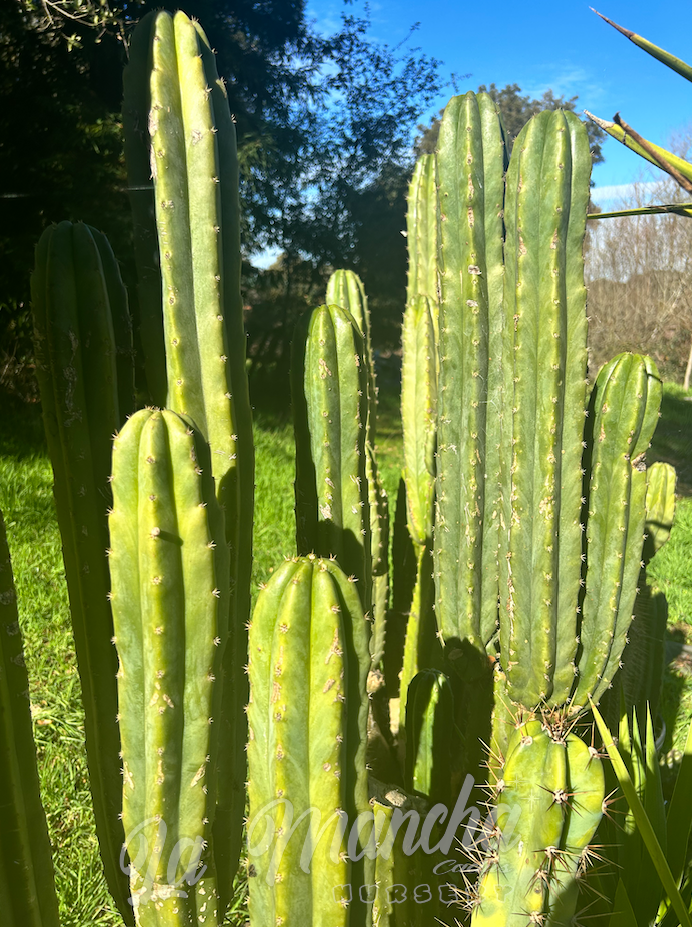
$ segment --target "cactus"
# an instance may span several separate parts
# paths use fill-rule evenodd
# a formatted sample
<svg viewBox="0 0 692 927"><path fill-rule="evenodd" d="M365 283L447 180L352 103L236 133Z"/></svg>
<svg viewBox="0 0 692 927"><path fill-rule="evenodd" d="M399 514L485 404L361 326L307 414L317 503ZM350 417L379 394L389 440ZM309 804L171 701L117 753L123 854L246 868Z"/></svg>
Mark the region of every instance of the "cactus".
<svg viewBox="0 0 692 927"><path fill-rule="evenodd" d="M419 672L412 680L407 692L405 728L406 732L406 757L405 780L408 791L424 795L432 804L440 802L450 808L452 799L450 770L454 763L454 739L451 735L454 727L454 698L449 680L443 673L432 670Z"/></svg>
<svg viewBox="0 0 692 927"><path fill-rule="evenodd" d="M604 777L600 758L573 733L560 737L550 734L538 720L518 725L509 741L507 758L497 788L499 804L497 818L498 836L491 838L491 849L484 862L472 918L473 927L486 924L523 925L529 923L570 924L576 903L575 878L578 865L600 822L604 797Z"/></svg>
<svg viewBox="0 0 692 927"><path fill-rule="evenodd" d="M301 317L294 336L292 362L292 394L296 443L296 525L298 554L315 553L323 557L334 556L343 570L357 580L361 604L365 612L370 612L372 597L372 571L368 485L366 472L367 368L364 362L363 338L350 313L335 306L323 306Z"/></svg>
<svg viewBox="0 0 692 927"><path fill-rule="evenodd" d="M218 78L213 53L199 24L180 13L155 12L144 18L135 31L126 80L125 110L131 135L129 146L131 177L142 179L150 163L158 234L167 384L167 404L173 411L190 416L209 443L217 497L225 513L226 541L230 548L230 603L229 644L224 650L223 674L225 682L221 716L224 783L218 794L217 841L223 860L222 890L230 889L239 854L244 800L246 726L242 708L248 698L243 668L246 649L246 623L249 617L254 479L254 460L240 289L240 251L238 173L235 131L223 82ZM136 211L135 220L145 249L149 234L146 217ZM148 291L147 313L156 313L155 300L148 277L140 282ZM140 133L145 125L150 136L145 145Z"/></svg>
<svg viewBox="0 0 692 927"><path fill-rule="evenodd" d="M407 609L408 615L400 688L401 702L405 705L408 686L415 675L422 669L441 664L434 613L434 585L432 581L432 539L434 515L435 463L437 419L437 383L439 363L438 347L439 333L438 226L436 161L434 155L424 155L416 165L408 192L407 241L409 256L407 299L402 328L402 362L401 407L408 530L416 553L416 580Z"/></svg>
<svg viewBox="0 0 692 927"><path fill-rule="evenodd" d="M437 507L435 536L436 615L442 637L449 650L456 649L463 664L473 664L473 655L482 654L495 631L497 619L499 522L499 416L489 410L498 407L502 360L496 322L500 309L502 271L502 198L505 155L504 135L496 106L486 94L452 98L445 111L440 128L438 160L441 231L440 371L438 393L438 432Z"/></svg>
<svg viewBox="0 0 692 927"><path fill-rule="evenodd" d="M0 846L0 919L4 927L58 927L59 921L50 844L44 811L40 799L35 747L32 734L28 679L24 661L13 577L3 518L0 512L0 795L0 824L2 835Z"/></svg>
<svg viewBox="0 0 692 927"><path fill-rule="evenodd" d="M110 498L111 439L123 419L119 406L120 399L132 385L131 351L119 350L114 331L127 334L127 321L114 321L114 309L125 317L126 309L116 263L104 240L86 225L63 222L45 231L38 244L32 286L36 363L48 448L53 468L55 501L62 540L71 614L84 705L87 758L98 840L109 889L125 921L132 924L132 912L127 900L127 882L118 862L124 835L120 820L121 792L115 675L118 663L111 643L113 624L108 598L109 580L105 552L109 545L106 514Z"/></svg>
<svg viewBox="0 0 692 927"><path fill-rule="evenodd" d="M326 305L335 305L350 312L363 337L364 347L364 358L367 369L366 476L367 480L370 523L373 621L373 636L372 640L373 666L379 666L384 654L388 600L389 564L389 523L388 500L379 475L376 457L376 421L377 391L370 333L370 317L365 292L360 278L352 271L336 270L327 283Z"/></svg>
<svg viewBox="0 0 692 927"><path fill-rule="evenodd" d="M228 550L224 542L223 514L216 500L208 446L189 420L169 411L141 410L130 419L115 440L113 454L113 508L109 518L111 541L110 562L115 640L119 659L118 688L123 774L123 821L131 855L130 886L138 926L220 924L216 879L214 831L217 780L227 774L221 763L219 719L223 682L220 672L228 621ZM135 853L135 835L144 839L144 852ZM208 869L199 878L196 868L204 866Z"/></svg>
<svg viewBox="0 0 692 927"><path fill-rule="evenodd" d="M287 561L277 570L258 596L249 631L249 670L250 685L248 762L249 830L251 873L249 906L251 923L258 927L270 924L293 924L353 925L366 923L367 908L359 902L359 887L364 884L363 863L350 862L346 852L348 832L339 834L341 821L350 828L368 803L365 757L367 713L366 679L370 664L368 626L354 585L333 561L310 556ZM352 901L340 905L338 892L350 887ZM305 843L313 852L312 859L300 860Z"/></svg>

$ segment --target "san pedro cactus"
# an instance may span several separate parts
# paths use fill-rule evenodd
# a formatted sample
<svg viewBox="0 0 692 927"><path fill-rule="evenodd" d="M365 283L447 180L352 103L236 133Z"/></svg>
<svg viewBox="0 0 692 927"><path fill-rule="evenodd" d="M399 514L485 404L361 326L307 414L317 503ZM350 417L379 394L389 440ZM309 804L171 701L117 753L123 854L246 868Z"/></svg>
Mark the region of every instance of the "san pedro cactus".
<svg viewBox="0 0 692 927"><path fill-rule="evenodd" d="M209 443L217 498L225 514L226 542L230 549L230 601L229 644L224 651L224 692L219 724L228 729L223 739L225 782L219 793L218 827L227 833L216 841L225 858L222 890L230 888L240 849L245 773L244 747L246 730L243 708L248 695L243 670L246 648L246 623L249 617L254 479L254 460L240 288L240 235L236 137L225 88L216 71L214 55L199 24L178 11L174 16L162 11L145 16L135 32L126 80L125 112L131 138L128 148L131 176L140 179L150 169L155 210L163 312L163 336L167 377L166 406L191 418ZM144 206L134 213L145 248L151 235ZM158 306L147 278L142 282L150 289L143 311L155 314Z"/></svg>
<svg viewBox="0 0 692 927"><path fill-rule="evenodd" d="M416 558L416 579L407 608L406 636L400 684L401 706L405 705L408 686L412 678L421 670L441 663L434 613L434 584L432 580L432 540L434 516L435 464L437 421L437 397L439 322L438 237L439 214L435 155L424 155L417 163L408 192L407 233L409 264L407 299L402 328L402 360L401 409L403 437L406 519Z"/></svg>
<svg viewBox="0 0 692 927"><path fill-rule="evenodd" d="M0 843L0 919L4 927L58 927L59 921L50 844L44 811L40 799L35 747L32 734L28 679L24 661L15 590L3 518L0 512L0 824L2 836Z"/></svg>
<svg viewBox="0 0 692 927"><path fill-rule="evenodd" d="M360 899L360 887L373 882L363 874L364 861L351 862L349 857L361 853L358 841L348 842L358 815L369 808L365 759L367 712L366 680L370 665L369 630L354 583L333 561L310 556L286 561L261 591L253 614L249 635L249 673L250 683L248 764L249 836L251 872L249 907L251 924L262 927L269 924L296 925L316 924L333 927L368 923L369 909Z"/></svg>
<svg viewBox="0 0 692 927"><path fill-rule="evenodd" d="M294 338L292 362L292 395L296 441L296 524L298 553L335 557L343 570L356 579L363 610L370 612L372 597L371 525L366 465L367 375L362 334L350 313L335 306L323 306L300 318Z"/></svg>
<svg viewBox="0 0 692 927"><path fill-rule="evenodd" d="M124 919L132 924L132 912L127 900L127 881L118 863L124 835L119 815L121 809L120 744L117 725L116 656L112 645L113 623L108 596L109 580L105 551L108 547L107 510L110 501L111 439L131 407L133 382L131 347L127 347L127 308L115 259L100 235L81 223L63 222L44 231L36 250L36 267L31 281L35 337L36 364L47 442L54 475L54 491L61 536L84 709L87 757L98 839L108 886ZM119 352L116 331L122 340Z"/></svg>
<svg viewBox="0 0 692 927"><path fill-rule="evenodd" d="M370 525L373 622L372 650L374 667L380 664L384 653L388 602L389 560L389 519L388 500L379 475L376 456L376 423L377 389L370 334L370 316L364 287L359 277L353 271L337 270L331 276L328 282L326 298L327 305L335 305L350 312L363 337L364 359L367 370L366 476L367 481Z"/></svg>
<svg viewBox="0 0 692 927"><path fill-rule="evenodd" d="M113 444L113 508L109 518L111 542L109 561L112 580L111 600L118 657L119 718L122 746L123 822L130 855L130 887L138 926L219 924L221 920L214 841L217 781L227 773L221 764L220 739L227 734L217 723L221 706L223 642L227 639L229 553L224 540L223 514L216 500L208 446L189 420L169 411L142 410L131 417Z"/></svg>
<svg viewBox="0 0 692 927"><path fill-rule="evenodd" d="M498 329L502 292L502 195L506 156L502 126L495 103L488 96L469 93L448 103L440 128L438 159L441 235L440 369L438 391L438 429L437 508L435 536L436 616L443 640L466 664L483 651L496 630L498 585L500 419L497 413L503 367L501 333Z"/></svg>

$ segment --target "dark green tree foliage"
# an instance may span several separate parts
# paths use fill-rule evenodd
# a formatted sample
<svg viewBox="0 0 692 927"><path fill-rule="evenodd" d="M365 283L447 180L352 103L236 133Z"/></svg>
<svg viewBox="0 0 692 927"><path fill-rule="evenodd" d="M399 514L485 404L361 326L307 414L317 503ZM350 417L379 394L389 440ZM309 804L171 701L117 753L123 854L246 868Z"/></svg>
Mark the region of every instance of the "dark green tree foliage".
<svg viewBox="0 0 692 927"><path fill-rule="evenodd" d="M30 359L29 327L25 307L34 244L46 224L64 219L83 219L106 232L124 266L123 277L132 285L131 234L123 159L120 108L127 39L136 21L152 8L182 9L201 21L218 56L218 71L226 78L231 108L237 123L242 186L245 249L249 254L273 245L286 252L288 269L308 260L319 269L327 265L358 266L369 286L379 289L367 266L387 266L379 285L384 293L392 274L403 294L404 249L398 233L403 227L403 199L412 128L439 88L437 62L413 50L392 49L368 38L368 17L342 16L341 28L330 37L319 36L306 22L303 0L59 0L47 6L28 0L0 4L0 196L6 217L0 236L0 317L1 369L12 352ZM368 242L363 231L374 219L381 233ZM394 236L394 256L382 252L382 242ZM394 203L396 220L382 215ZM270 324L286 319L282 307Z"/></svg>

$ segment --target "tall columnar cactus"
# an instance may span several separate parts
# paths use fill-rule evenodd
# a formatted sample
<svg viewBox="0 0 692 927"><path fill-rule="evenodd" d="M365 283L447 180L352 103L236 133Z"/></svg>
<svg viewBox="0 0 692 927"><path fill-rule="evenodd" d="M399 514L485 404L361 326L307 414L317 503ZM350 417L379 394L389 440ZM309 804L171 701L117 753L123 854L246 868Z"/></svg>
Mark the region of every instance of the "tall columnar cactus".
<svg viewBox="0 0 692 927"><path fill-rule="evenodd" d="M189 420L169 411L142 410L131 417L113 444L113 508L109 518L111 594L118 658L119 719L122 745L123 822L131 859L130 886L138 926L220 924L218 878L224 877L216 865L215 821L217 784L227 775L219 742L227 733L217 725L225 680L221 676L223 642L227 640L229 588L228 577L229 552L224 541L223 513L216 501L208 446Z"/></svg>
<svg viewBox="0 0 692 927"><path fill-rule="evenodd" d="M378 472L376 453L376 424L377 392L375 372L370 333L370 316L364 287L359 277L353 271L337 270L331 276L328 282L326 298L327 305L335 305L350 312L363 337L364 358L367 369L367 414L365 455L369 508L372 584L373 634L372 642L373 662L375 666L381 662L384 652L388 601L389 567L389 513L387 496Z"/></svg>
<svg viewBox="0 0 692 927"><path fill-rule="evenodd" d="M335 562L310 556L284 562L260 593L252 618L249 637L250 704L248 710L250 737L248 747L249 838L251 871L249 908L251 924L261 927L270 924L295 925L318 924L331 927L368 923L368 907L360 902L359 889L373 880L364 877L363 864L348 861L361 849L357 841L347 844L358 814L368 810L368 796L365 757L367 713L366 677L370 666L369 631L355 586Z"/></svg>
<svg viewBox="0 0 692 927"><path fill-rule="evenodd" d="M33 741L29 697L29 683L24 661L15 590L3 518L0 512L0 833L0 919L4 927L58 927L59 921L50 844L44 811L40 799L35 746Z"/></svg>
<svg viewBox="0 0 692 927"><path fill-rule="evenodd" d="M405 705L407 688L411 680L420 670L440 663L434 612L434 584L432 580L432 539L434 516L435 464L437 420L437 395L439 323L438 228L439 221L436 158L432 154L422 156L416 165L408 193L407 226L407 241L409 260L407 299L402 328L402 363L401 408L403 437L405 498L408 529L416 555L416 579L407 608L406 638L400 684L401 705Z"/></svg>
<svg viewBox="0 0 692 927"><path fill-rule="evenodd" d="M54 474L54 491L61 536L84 709L87 757L98 839L109 889L126 921L132 924L132 913L127 901L127 882L118 861L124 834L120 819L121 792L115 675L118 665L112 644L113 622L108 600L109 580L105 551L108 547L107 510L110 500L111 438L125 417L119 405L124 394L126 403L133 386L131 349L127 351L127 306L114 257L101 236L83 224L61 223L44 231L37 247L35 271L31 280L35 335L36 367L48 446ZM126 334L119 351L115 332Z"/></svg>
<svg viewBox="0 0 692 927"><path fill-rule="evenodd" d="M238 173L235 132L225 88L216 71L214 55L199 24L179 13L155 12L144 18L135 32L126 80L125 113L131 139L128 147L131 177L141 180L150 167L159 247L168 408L191 417L209 443L217 497L225 513L226 541L230 548L231 595L229 633L223 668L225 683L220 725L229 729L222 739L226 774L219 795L218 828L227 834L216 842L226 847L222 888L230 887L239 852L244 797L246 728L243 710L247 692L243 669L246 649L246 623L249 617L254 479L254 460L240 288L240 251ZM140 235L147 236L146 217L135 213ZM153 296L145 309L155 313Z"/></svg>
<svg viewBox="0 0 692 927"><path fill-rule="evenodd" d="M505 216L507 235L505 251L505 326L509 334L502 417L510 439L503 477L503 513L506 532L501 561L505 568L500 594L500 621L503 665L511 699L529 707L542 703L561 704L568 698L573 684L582 555L581 476L585 413L586 323L582 249L588 199L591 158L586 133L576 116L560 111L541 113L527 124L515 143L507 177Z"/></svg>
<svg viewBox="0 0 692 927"><path fill-rule="evenodd" d="M298 324L294 338L292 364L292 395L296 441L296 520L298 553L335 557L343 570L356 579L363 609L369 613L372 599L372 569L368 485L366 467L367 376L362 335L349 312L334 306L322 306L303 316Z"/></svg>
<svg viewBox="0 0 692 927"><path fill-rule="evenodd" d="M496 630L498 589L500 420L498 413L503 366L501 318L503 221L503 181L506 158L503 129L497 108L488 95L471 93L452 99L445 110L440 129L438 160L441 232L440 370L438 392L438 426L437 509L435 538L436 614L441 635L450 652L456 649L460 658L482 653Z"/></svg>

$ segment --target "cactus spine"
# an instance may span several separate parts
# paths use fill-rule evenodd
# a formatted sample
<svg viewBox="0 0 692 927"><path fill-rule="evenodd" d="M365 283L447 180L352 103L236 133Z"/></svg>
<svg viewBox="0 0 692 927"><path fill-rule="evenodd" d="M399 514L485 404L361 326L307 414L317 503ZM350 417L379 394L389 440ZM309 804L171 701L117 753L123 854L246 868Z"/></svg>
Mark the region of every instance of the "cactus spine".
<svg viewBox="0 0 692 927"><path fill-rule="evenodd" d="M121 792L115 675L118 663L111 643L113 624L108 598L109 580L105 552L109 545L106 514L110 498L111 438L123 419L118 405L126 384L132 385L131 351L118 352L114 331L127 332L127 322L113 323L113 310L126 312L117 266L102 238L83 224L61 223L44 231L37 247L32 289L37 369L44 423L54 476L54 492L60 529L84 707L87 757L98 839L108 885L122 916L131 924L133 915L127 900L127 881L120 869L119 858L124 835L120 820Z"/></svg>
<svg viewBox="0 0 692 927"><path fill-rule="evenodd" d="M368 802L365 756L367 713L366 679L370 664L368 626L354 585L333 561L310 556L285 562L260 593L251 623L249 638L249 673L251 698L248 711L250 738L248 748L249 840L254 876L250 882L250 919L257 926L276 923L290 927L300 924L345 925L366 924L367 909L359 903L360 865L350 862L346 853L348 834L340 830L342 822L350 829ZM334 892L350 888L352 901L342 905ZM314 851L311 859L301 859L305 847Z"/></svg>
<svg viewBox="0 0 692 927"><path fill-rule="evenodd" d="M221 662L228 621L228 550L224 542L223 515L215 497L208 446L189 420L169 411L142 410L131 418L115 440L113 456L113 509L110 515L112 599L116 644L119 658L118 685L123 775L123 822L132 857L139 833L144 836L146 853L131 860L130 884L138 926L220 924L213 841L217 778L227 773L220 769L218 715L221 702ZM207 870L200 879L196 870L206 864Z"/></svg>
<svg viewBox="0 0 692 927"><path fill-rule="evenodd" d="M40 799L35 747L32 734L28 679L24 661L13 577L3 518L0 512L0 796L0 825L2 832L0 847L0 918L5 927L58 927L59 921L50 844L44 811Z"/></svg>
<svg viewBox="0 0 692 927"><path fill-rule="evenodd" d="M220 721L223 767L228 771L218 797L217 842L223 861L222 890L229 889L238 860L244 799L246 726L242 709L247 697L243 667L246 649L246 623L249 616L254 478L252 428L245 363L245 347L240 290L240 237L236 138L225 89L216 71L214 55L200 26L182 13L157 12L145 17L136 30L125 105L129 126L147 126L150 136L148 147L135 138L130 147L134 176L141 177L145 169L141 159L148 148L152 177L159 245L167 383L167 404L172 410L190 417L209 443L217 497L225 515L226 541L230 549L230 602L229 644L224 650L223 674L225 681Z"/></svg>

